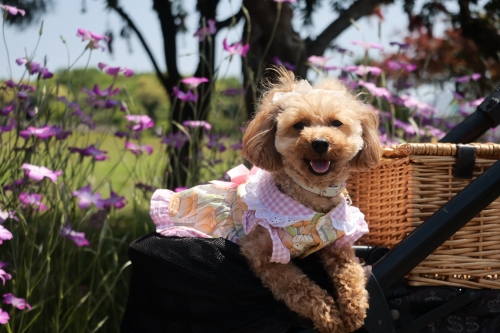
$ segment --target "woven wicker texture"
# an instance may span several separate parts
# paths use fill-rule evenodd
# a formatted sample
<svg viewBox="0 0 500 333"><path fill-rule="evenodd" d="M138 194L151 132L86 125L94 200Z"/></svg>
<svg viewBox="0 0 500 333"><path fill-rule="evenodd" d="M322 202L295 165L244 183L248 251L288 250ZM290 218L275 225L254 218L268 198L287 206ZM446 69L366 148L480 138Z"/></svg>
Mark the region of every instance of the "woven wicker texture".
<svg viewBox="0 0 500 333"><path fill-rule="evenodd" d="M429 144L404 144L386 149L381 165L376 169L365 172L352 173L347 183L347 187L353 202L365 215L371 231L360 240L359 244L376 246L393 247L473 180L453 178L453 170L457 148L455 144ZM408 284L414 286L442 285L460 287L500 289L500 199L497 199L407 275ZM477 155L473 179L481 174L500 158L500 144L473 144L476 148Z"/></svg>

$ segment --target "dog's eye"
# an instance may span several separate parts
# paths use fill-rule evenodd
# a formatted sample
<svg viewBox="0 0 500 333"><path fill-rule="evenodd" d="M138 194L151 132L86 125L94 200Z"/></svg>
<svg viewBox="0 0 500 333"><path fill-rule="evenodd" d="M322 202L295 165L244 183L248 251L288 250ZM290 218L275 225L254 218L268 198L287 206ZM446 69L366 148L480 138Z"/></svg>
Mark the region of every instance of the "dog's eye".
<svg viewBox="0 0 500 333"><path fill-rule="evenodd" d="M294 123L293 127L298 130L300 130L304 129L305 125L306 126L303 122L299 122L295 124Z"/></svg>
<svg viewBox="0 0 500 333"><path fill-rule="evenodd" d="M335 121L331 122L331 126L338 127L342 126L343 124L342 122L338 120L333 120Z"/></svg>

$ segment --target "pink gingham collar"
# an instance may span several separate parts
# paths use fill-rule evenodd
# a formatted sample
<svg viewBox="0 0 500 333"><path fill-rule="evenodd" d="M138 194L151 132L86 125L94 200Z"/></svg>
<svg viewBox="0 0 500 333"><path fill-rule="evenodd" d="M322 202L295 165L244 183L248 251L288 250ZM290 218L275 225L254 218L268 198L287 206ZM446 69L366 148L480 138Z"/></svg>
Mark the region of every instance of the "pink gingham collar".
<svg viewBox="0 0 500 333"><path fill-rule="evenodd" d="M249 176L249 181L246 185L246 192L244 199L248 206L249 210L254 210L256 218L263 218L270 224L276 227L286 227L302 220L310 220L317 212L305 206L279 191L272 179L272 175L264 170L259 170L256 175ZM344 197L342 196L343 199L339 205L326 214L331 218L336 228L345 231L348 235L355 227L350 225L352 220L350 210Z"/></svg>

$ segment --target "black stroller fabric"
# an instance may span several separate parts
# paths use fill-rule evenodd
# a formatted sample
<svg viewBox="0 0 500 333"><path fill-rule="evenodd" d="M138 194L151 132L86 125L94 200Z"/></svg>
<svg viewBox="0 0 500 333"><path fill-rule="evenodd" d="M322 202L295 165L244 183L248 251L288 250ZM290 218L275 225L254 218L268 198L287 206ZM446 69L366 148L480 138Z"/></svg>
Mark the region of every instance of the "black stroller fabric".
<svg viewBox="0 0 500 333"><path fill-rule="evenodd" d="M288 309L284 303L275 300L270 292L253 273L248 266L246 258L240 254L238 245L221 238L212 239L165 237L154 232L137 240L131 244L128 255L132 263L132 274L128 301L121 327L121 333L145 333L178 332L188 333L217 332L258 332L267 333L296 332L312 327L312 323L307 319L300 317ZM302 259L294 259L294 263L319 285L333 294L332 286L317 256L312 255Z"/></svg>

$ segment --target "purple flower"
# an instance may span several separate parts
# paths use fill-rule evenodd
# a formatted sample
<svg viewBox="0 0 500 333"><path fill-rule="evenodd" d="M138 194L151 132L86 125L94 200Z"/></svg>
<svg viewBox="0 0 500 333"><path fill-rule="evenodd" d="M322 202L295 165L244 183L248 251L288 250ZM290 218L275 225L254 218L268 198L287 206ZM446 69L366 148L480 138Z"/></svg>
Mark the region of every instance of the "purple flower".
<svg viewBox="0 0 500 333"><path fill-rule="evenodd" d="M73 115L77 116L81 119L82 123L87 125L90 129L95 129L95 125L91 117L92 116L90 116L86 114L78 107L79 108L76 108L74 112L71 113L71 115Z"/></svg>
<svg viewBox="0 0 500 333"><path fill-rule="evenodd" d="M30 75L40 73L43 79L53 78L53 73L50 72L47 68L43 66L39 63L31 61L26 58L18 58L17 60L16 58L16 63L21 66L21 65L25 64L28 71Z"/></svg>
<svg viewBox="0 0 500 333"><path fill-rule="evenodd" d="M27 176L31 179L36 181L40 181L45 177L49 179L53 182L55 183L57 181L58 177L62 175L62 171L53 171L43 166L41 166L41 167L25 163L19 168L26 170L26 176Z"/></svg>
<svg viewBox="0 0 500 333"><path fill-rule="evenodd" d="M415 70L417 67L417 65L413 64L409 64L403 63L399 61L393 61L389 60L386 64L392 70L398 70L403 69L407 71L407 72L411 72Z"/></svg>
<svg viewBox="0 0 500 333"><path fill-rule="evenodd" d="M86 239L85 234L84 232L77 232L71 229L71 227L69 223L61 229L60 234L61 236L66 238L74 242L78 247L85 246L89 246L90 244L88 240Z"/></svg>
<svg viewBox="0 0 500 333"><path fill-rule="evenodd" d="M120 88L118 87L114 89L113 90L113 85L110 86L106 89L102 91L99 87L98 84L95 84L92 90L91 90L84 88L83 87L82 92L84 92L90 95L91 96L111 97L119 93L120 92Z"/></svg>
<svg viewBox="0 0 500 333"><path fill-rule="evenodd" d="M219 152L223 152L226 150L226 146L222 143L218 141L223 138L227 138L227 135L216 135L210 134L208 135L209 141L206 146L210 149L219 150Z"/></svg>
<svg viewBox="0 0 500 333"><path fill-rule="evenodd" d="M185 102L192 101L190 102L195 102L197 101L199 97L198 94L194 94L190 89L187 93L185 93L177 88L178 87L173 87L173 95L177 97L179 99Z"/></svg>
<svg viewBox="0 0 500 333"><path fill-rule="evenodd" d="M18 309L23 310L26 308L30 310L31 310L31 306L27 303L26 303L25 299L21 298L18 298L9 293L3 295L3 303L7 304L11 304Z"/></svg>
<svg viewBox="0 0 500 333"><path fill-rule="evenodd" d="M382 70L381 69L377 67L360 65L358 66L348 66L343 69L348 72L353 72L358 75L362 76L367 74L370 73L373 75L377 76L381 74Z"/></svg>
<svg viewBox="0 0 500 333"><path fill-rule="evenodd" d="M249 44L245 44L244 46L242 41L229 45L227 43L227 39L226 37L223 41L223 46L224 50L228 51L231 55L241 55L241 57L245 57L249 49Z"/></svg>
<svg viewBox="0 0 500 333"><path fill-rule="evenodd" d="M166 144L171 147L173 147L176 149L178 149L184 146L189 140L188 136L183 132L182 131L178 131L175 133L171 133L167 134L163 140L161 142Z"/></svg>
<svg viewBox="0 0 500 333"><path fill-rule="evenodd" d="M195 33L193 36L198 38L200 42L204 41L206 37L206 36L211 35L215 35L215 34L217 30L216 25L216 21L212 19L208 19L210 20L207 20L207 26L200 27Z"/></svg>
<svg viewBox="0 0 500 333"><path fill-rule="evenodd" d="M42 195L38 194L24 192L20 194L19 199L22 204L23 209L26 209L28 205L32 207L34 209L39 209L41 213L49 209L49 207L41 202L42 198Z"/></svg>
<svg viewBox="0 0 500 333"><path fill-rule="evenodd" d="M376 85L372 83L368 82L365 82L361 80L358 83L358 85L365 87L372 95L385 98L385 99L390 100L392 97L392 95L387 88L383 87L376 87Z"/></svg>
<svg viewBox="0 0 500 333"><path fill-rule="evenodd" d="M329 58L322 56L317 56L313 55L308 58L308 62L313 66L319 68L325 68L326 64L326 62L331 58Z"/></svg>
<svg viewBox="0 0 500 333"><path fill-rule="evenodd" d="M276 65L285 67L286 68L290 70L290 71L294 71L296 67L288 62L284 61L283 63L279 57L275 56L272 59L272 60Z"/></svg>
<svg viewBox="0 0 500 333"><path fill-rule="evenodd" d="M125 67L111 67L106 64L99 62L98 65L99 69L100 69L109 75L114 76L118 75L119 73L123 73L124 76L129 77L133 75L134 73L132 70Z"/></svg>
<svg viewBox="0 0 500 333"><path fill-rule="evenodd" d="M72 195L78 198L79 199L78 206L80 209L84 209L88 208L91 204L93 204L99 209L103 207L104 206L104 202L102 199L101 195L99 193L93 194L92 195L92 190L90 184L78 190L74 191L73 191Z"/></svg>
<svg viewBox="0 0 500 333"><path fill-rule="evenodd" d="M11 280L12 278L13 277L2 269L0 269L0 280L2 280L3 285L5 285L5 281L7 280Z"/></svg>
<svg viewBox="0 0 500 333"><path fill-rule="evenodd" d="M9 320L10 318L7 312L6 312L1 309L0 310L0 324L6 324Z"/></svg>
<svg viewBox="0 0 500 333"><path fill-rule="evenodd" d="M370 43L362 41L352 41L351 43L354 45L360 45L367 50L372 49L370 48L382 50L385 48L381 45L376 43Z"/></svg>
<svg viewBox="0 0 500 333"><path fill-rule="evenodd" d="M125 198L125 197L117 195L115 192L111 191L110 196L109 198L104 200L104 208L108 209L108 210L112 208L110 207L115 207L116 209L120 209L124 207L125 206L127 202Z"/></svg>
<svg viewBox="0 0 500 333"><path fill-rule="evenodd" d="M463 100L464 98L464 96L458 92L450 89L451 93L452 92L454 99L459 100Z"/></svg>
<svg viewBox="0 0 500 333"><path fill-rule="evenodd" d="M2 211L2 209L0 209L0 223L4 223L7 219L12 219L18 221L18 219L15 215L15 212L13 211ZM0 267L1 269L1 265Z"/></svg>
<svg viewBox="0 0 500 333"><path fill-rule="evenodd" d="M11 232L1 225L0 226L0 244L2 244L4 240L9 240L13 238L13 236Z"/></svg>
<svg viewBox="0 0 500 333"><path fill-rule="evenodd" d="M8 184L3 186L3 190L6 191L11 190L9 191L14 191L18 189L21 186L27 183L25 179L18 179L20 180L16 180Z"/></svg>
<svg viewBox="0 0 500 333"><path fill-rule="evenodd" d="M17 123L15 119L14 118L10 118L5 126L0 125L0 134L3 133L12 131L17 125Z"/></svg>
<svg viewBox="0 0 500 333"><path fill-rule="evenodd" d="M102 227L102 222L107 218L108 212L108 211L104 209L100 209L102 210L99 210L95 213L91 215L89 225L93 227L98 228Z"/></svg>
<svg viewBox="0 0 500 333"><path fill-rule="evenodd" d="M246 93L245 89L239 88L229 88L224 91L225 96L243 95Z"/></svg>
<svg viewBox="0 0 500 333"><path fill-rule="evenodd" d="M14 109L14 105L15 104L11 103L10 104L3 108L0 108L0 115L3 116L8 116L10 112L12 112Z"/></svg>
<svg viewBox="0 0 500 333"><path fill-rule="evenodd" d="M23 17L25 14L25 10L17 8L18 7L6 5L0 4L0 9L1 7L4 11L8 11L11 15L17 15L18 13L22 15Z"/></svg>
<svg viewBox="0 0 500 333"><path fill-rule="evenodd" d="M5 85L10 88L18 87L19 90L32 92L36 91L36 87L30 85L24 84L18 84L11 80L9 80L5 82Z"/></svg>
<svg viewBox="0 0 500 333"><path fill-rule="evenodd" d="M480 105L484 100L486 98L482 97L484 98L480 98L470 102L469 105L472 107L476 107Z"/></svg>
<svg viewBox="0 0 500 333"><path fill-rule="evenodd" d="M195 88L202 83L210 82L209 81L207 78L203 77L200 78L196 77L189 77L181 80L185 84L190 86L190 88Z"/></svg>
<svg viewBox="0 0 500 333"><path fill-rule="evenodd" d="M403 131L407 134L411 135L415 135L416 134L416 130L414 126L411 124L403 121L399 119L395 119L395 127L398 128L403 129Z"/></svg>
<svg viewBox="0 0 500 333"><path fill-rule="evenodd" d="M392 46L398 46L400 50L404 50L408 49L410 45L406 43L392 42L388 43Z"/></svg>
<svg viewBox="0 0 500 333"><path fill-rule="evenodd" d="M144 152L147 152L149 156L150 155L153 153L153 147L150 145L138 145L134 143L127 141L125 143L125 149L129 150L134 154L136 155L141 154Z"/></svg>
<svg viewBox="0 0 500 333"><path fill-rule="evenodd" d="M77 37L82 37L82 41L90 40L89 41L89 45L88 43L87 48L94 49L100 48L103 52L104 51L104 47L98 43L103 39L107 41L105 42L109 42L109 37L107 36L95 33L89 30L85 30L80 28L77 31Z"/></svg>
<svg viewBox="0 0 500 333"><path fill-rule="evenodd" d="M446 133L437 128L434 127L430 125L425 125L424 127L428 132L430 136L435 137L438 139L441 139Z"/></svg>
<svg viewBox="0 0 500 333"><path fill-rule="evenodd" d="M79 148L69 147L70 152L74 153L78 153L82 156L91 156L97 161L101 161L105 160L110 157L106 155L107 151L100 150L96 148L94 144L93 144L88 147L83 149Z"/></svg>
<svg viewBox="0 0 500 333"><path fill-rule="evenodd" d="M156 187L142 183L136 183L135 186L136 188L145 190L146 191L154 192L156 189Z"/></svg>
<svg viewBox="0 0 500 333"><path fill-rule="evenodd" d="M187 121L183 121L182 124L183 126L193 128L197 128L204 127L208 132L212 127L213 126L209 123L205 121L201 120L189 120Z"/></svg>
<svg viewBox="0 0 500 333"><path fill-rule="evenodd" d="M131 127L132 130L136 132L140 132L146 129L155 127L154 126L154 121L149 116L145 115L126 115L125 118L130 122L132 122L136 124Z"/></svg>
<svg viewBox="0 0 500 333"><path fill-rule="evenodd" d="M239 143L237 143L230 145L230 148L234 150L241 150L242 148L243 147L241 142Z"/></svg>
<svg viewBox="0 0 500 333"><path fill-rule="evenodd" d="M472 75L458 77L454 80L458 83L466 83L470 81L471 80L476 81L480 79L482 77L481 74L477 73L473 73Z"/></svg>
<svg viewBox="0 0 500 333"><path fill-rule="evenodd" d="M414 98L408 95L403 95L399 97L399 100L395 100L395 103L398 104L403 105L408 108L415 108L423 115L427 117L431 116L433 114L438 112L438 110L434 107L426 103L421 102Z"/></svg>

